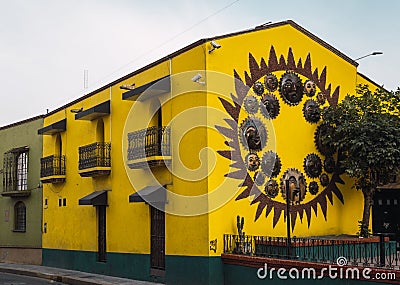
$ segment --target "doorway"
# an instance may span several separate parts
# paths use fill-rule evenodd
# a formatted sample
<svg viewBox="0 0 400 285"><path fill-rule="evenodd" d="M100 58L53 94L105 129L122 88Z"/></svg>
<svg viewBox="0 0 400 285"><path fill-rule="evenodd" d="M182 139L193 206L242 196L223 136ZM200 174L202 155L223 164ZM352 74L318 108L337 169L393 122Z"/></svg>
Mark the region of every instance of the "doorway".
<svg viewBox="0 0 400 285"><path fill-rule="evenodd" d="M150 260L150 271L151 275L156 276L165 277L165 213L157 208L150 206L151 225L150 240L151 245Z"/></svg>

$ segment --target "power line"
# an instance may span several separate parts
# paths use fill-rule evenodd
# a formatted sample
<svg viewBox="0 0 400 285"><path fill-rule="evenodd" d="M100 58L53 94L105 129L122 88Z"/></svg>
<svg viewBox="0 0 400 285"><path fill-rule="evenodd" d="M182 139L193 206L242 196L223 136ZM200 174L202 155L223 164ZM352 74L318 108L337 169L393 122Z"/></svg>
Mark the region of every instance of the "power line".
<svg viewBox="0 0 400 285"><path fill-rule="evenodd" d="M100 79L93 83L93 85L103 82L106 79L110 77L119 71L124 69L141 58L164 46L170 42L174 40L184 34L211 18L218 14L240 1L241 0L236 0L204 18L198 22L194 24L185 30L177 34L165 41L159 45L140 55L135 58L124 65L115 70L104 77ZM87 90L88 86L86 86Z"/></svg>

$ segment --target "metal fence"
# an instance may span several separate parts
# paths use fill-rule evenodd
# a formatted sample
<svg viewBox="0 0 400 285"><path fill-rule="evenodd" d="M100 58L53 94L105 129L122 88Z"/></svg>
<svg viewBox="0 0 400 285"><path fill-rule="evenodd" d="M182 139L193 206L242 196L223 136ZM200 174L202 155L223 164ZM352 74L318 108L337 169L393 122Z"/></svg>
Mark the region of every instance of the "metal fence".
<svg viewBox="0 0 400 285"><path fill-rule="evenodd" d="M147 157L156 156L170 156L170 131L169 127L157 127L157 126L129 133L128 136L128 160L133 160Z"/></svg>
<svg viewBox="0 0 400 285"><path fill-rule="evenodd" d="M45 157L41 158L41 168L40 177L45 177L61 175L65 175L65 156L50 155L52 156L50 156Z"/></svg>
<svg viewBox="0 0 400 285"><path fill-rule="evenodd" d="M89 145L79 147L79 170L97 167L111 167L111 143L100 142L96 142Z"/></svg>
<svg viewBox="0 0 400 285"><path fill-rule="evenodd" d="M347 265L369 267L383 267L391 269L399 269L400 263L400 256L397 241L386 241L381 236L379 241L365 241L362 239L357 240L339 239L305 238L291 238L289 243L287 238L280 237L252 236L226 235L224 237L224 253L229 253L283 259L291 259L303 261L333 264L344 261Z"/></svg>

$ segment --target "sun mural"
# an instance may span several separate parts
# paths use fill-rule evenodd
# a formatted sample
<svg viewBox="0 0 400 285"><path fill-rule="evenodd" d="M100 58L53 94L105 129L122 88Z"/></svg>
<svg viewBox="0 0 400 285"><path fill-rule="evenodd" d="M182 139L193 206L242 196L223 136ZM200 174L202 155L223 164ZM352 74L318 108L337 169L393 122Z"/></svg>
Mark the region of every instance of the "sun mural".
<svg viewBox="0 0 400 285"><path fill-rule="evenodd" d="M250 74L245 71L243 81L235 69L234 73L236 94L231 94L232 103L220 97L219 99L230 118L224 119L230 127L215 126L227 139L225 143L231 149L217 151L221 156L232 161L231 165L234 170L224 175L230 178L240 180L240 193L235 200L250 198L250 205L257 205L255 216L255 222L265 210L265 217L269 216L274 209L273 228L282 216L286 217L286 193L289 193L291 225L293 231L298 216L303 222L304 213L310 228L312 209L317 217L319 205L326 221L327 214L327 200L333 205L333 193L344 204L343 195L336 184L344 184L340 176L344 172L339 166L340 155L331 147L323 143L320 138L321 133L330 131L328 127L322 123L321 111L327 104L334 106L338 103L339 91L338 85L332 93L331 84L326 87L326 66L319 75L317 67L312 71L310 54L308 54L303 65L301 57L296 64L291 47L286 59L282 54L278 60L275 50L271 45L268 63L262 57L259 64L249 52L249 64ZM272 134L268 125L272 125L274 120L284 115L282 107L286 103L292 111L297 106L302 106L301 110L303 118L314 133L314 137L306 138L316 151L306 155L301 162L303 169L297 169L293 167L282 168L283 163L290 166L291 163L284 153L276 153L269 144ZM286 192L286 180L290 188Z"/></svg>

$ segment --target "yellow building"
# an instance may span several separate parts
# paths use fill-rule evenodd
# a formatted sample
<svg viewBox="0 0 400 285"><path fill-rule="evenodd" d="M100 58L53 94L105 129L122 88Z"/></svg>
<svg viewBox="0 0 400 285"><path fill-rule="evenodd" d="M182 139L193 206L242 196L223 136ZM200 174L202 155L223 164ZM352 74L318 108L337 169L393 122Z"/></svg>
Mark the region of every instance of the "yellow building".
<svg viewBox="0 0 400 285"><path fill-rule="evenodd" d="M319 140L319 133L327 130L321 125L320 110L325 106L334 105L348 93L354 93L357 83L374 83L357 73L357 63L317 37L290 20L245 31L198 41L186 47L47 114L39 133L43 135L42 181L43 191L43 264L145 280L161 281L170 284L223 284L223 273L220 255L223 251L224 235L237 233L236 216L245 218L244 231L249 235L282 236L286 235L286 186L290 189L292 234L298 236L356 234L362 212L362 194L351 189L351 183L336 164L340 158Z"/></svg>

